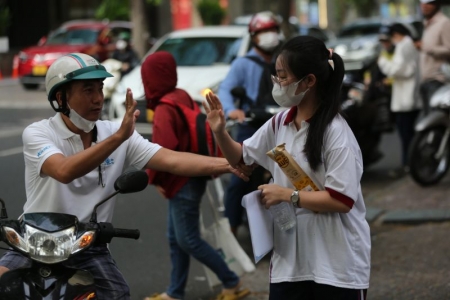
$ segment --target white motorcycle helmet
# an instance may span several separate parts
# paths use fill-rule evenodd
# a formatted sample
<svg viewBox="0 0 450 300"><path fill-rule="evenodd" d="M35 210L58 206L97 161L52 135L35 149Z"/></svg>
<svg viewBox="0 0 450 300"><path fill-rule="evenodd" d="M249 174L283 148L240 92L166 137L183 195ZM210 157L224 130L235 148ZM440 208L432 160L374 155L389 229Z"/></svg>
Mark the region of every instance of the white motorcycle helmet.
<svg viewBox="0 0 450 300"><path fill-rule="evenodd" d="M107 77L113 77L96 59L88 55L81 53L72 53L61 57L51 64L46 75L45 82L47 95L51 105L56 112L65 112L67 109L67 104L64 100L61 107L57 104L56 94L57 90L66 83L76 80L99 79L103 79ZM54 102L56 102L56 107L54 103Z"/></svg>

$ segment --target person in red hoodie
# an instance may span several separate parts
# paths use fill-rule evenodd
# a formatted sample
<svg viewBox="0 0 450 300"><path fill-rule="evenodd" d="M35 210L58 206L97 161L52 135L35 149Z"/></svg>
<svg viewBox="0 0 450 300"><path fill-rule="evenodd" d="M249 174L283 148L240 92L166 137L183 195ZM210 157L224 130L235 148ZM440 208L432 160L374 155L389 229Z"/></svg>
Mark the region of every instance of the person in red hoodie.
<svg viewBox="0 0 450 300"><path fill-rule="evenodd" d="M199 226L200 210L200 203L206 188L207 181L205 177L188 178L164 172L149 170L149 183L155 185L160 193L169 200L168 223L168 236L172 266L170 280L170 284L165 293L157 294L144 299L148 300L183 299L185 295L185 288L189 271L190 255L213 271L221 281L223 285L222 293L216 299L230 300L241 299L251 292L246 289L242 289L239 277L229 268L218 252L202 239ZM189 136L184 119L175 107L164 103L158 103L161 98L166 97L174 101L178 101L187 106L192 107L196 105L186 91L176 88L177 80L176 61L170 53L163 51L159 51L148 56L142 65L141 72L145 94L149 108L154 111L152 142L156 143L171 150L189 152Z"/></svg>

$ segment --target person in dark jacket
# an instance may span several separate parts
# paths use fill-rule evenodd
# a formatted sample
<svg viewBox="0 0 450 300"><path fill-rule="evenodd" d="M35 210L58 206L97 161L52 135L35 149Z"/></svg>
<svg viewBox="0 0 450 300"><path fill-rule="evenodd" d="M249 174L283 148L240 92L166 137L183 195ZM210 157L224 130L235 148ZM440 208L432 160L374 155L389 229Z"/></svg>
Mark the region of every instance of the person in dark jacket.
<svg viewBox="0 0 450 300"><path fill-rule="evenodd" d="M122 62L121 77L129 73L135 67L139 64L140 60L137 54L133 48L130 42L130 34L126 32L122 32L118 37L116 44L116 48L112 55L112 58Z"/></svg>
<svg viewBox="0 0 450 300"><path fill-rule="evenodd" d="M172 265L170 284L165 293L157 294L146 298L146 300L177 299L184 299L186 283L188 279L190 255L213 271L221 281L224 289L217 299L241 299L251 293L246 289L242 289L239 277L229 268L218 252L201 238L199 225L200 211L200 202L205 191L207 182L205 177L201 178L191 178L173 175L168 173L149 170L149 183L155 185L160 193L169 200L168 223L168 235ZM152 142L158 143L162 146L177 151L189 151L189 136L184 119L179 113L177 108L165 103L159 103L160 99L165 98L180 102L184 105L191 107L195 104L187 92L176 87L177 81L176 63L174 58L169 52L159 51L148 56L142 65L141 72L145 94L149 108L154 111Z"/></svg>

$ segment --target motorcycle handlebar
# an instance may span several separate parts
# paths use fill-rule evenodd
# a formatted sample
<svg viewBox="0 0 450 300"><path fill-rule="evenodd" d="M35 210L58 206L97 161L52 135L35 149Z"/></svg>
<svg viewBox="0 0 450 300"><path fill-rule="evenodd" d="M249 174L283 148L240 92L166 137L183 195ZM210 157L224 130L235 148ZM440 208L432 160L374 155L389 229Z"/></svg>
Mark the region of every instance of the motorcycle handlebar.
<svg viewBox="0 0 450 300"><path fill-rule="evenodd" d="M140 236L140 231L137 229L128 229L114 228L112 224L110 223L104 222L100 222L102 223L98 223L98 229L97 242L100 243L110 243L113 237L123 238L138 239Z"/></svg>
<svg viewBox="0 0 450 300"><path fill-rule="evenodd" d="M113 237L123 238L138 239L139 239L140 235L140 231L137 229L127 229L115 228L113 233Z"/></svg>

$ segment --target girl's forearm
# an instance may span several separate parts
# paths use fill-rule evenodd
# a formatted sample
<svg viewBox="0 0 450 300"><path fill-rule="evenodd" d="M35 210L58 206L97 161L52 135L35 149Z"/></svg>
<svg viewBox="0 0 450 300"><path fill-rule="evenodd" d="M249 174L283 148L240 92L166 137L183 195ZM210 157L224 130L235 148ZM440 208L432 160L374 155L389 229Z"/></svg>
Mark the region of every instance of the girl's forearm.
<svg viewBox="0 0 450 300"><path fill-rule="evenodd" d="M242 154L242 145L233 140L229 134L225 129L224 131L223 131L219 133L214 133L216 141L220 148L225 158L227 159L231 166L236 166L239 162L241 160Z"/></svg>

